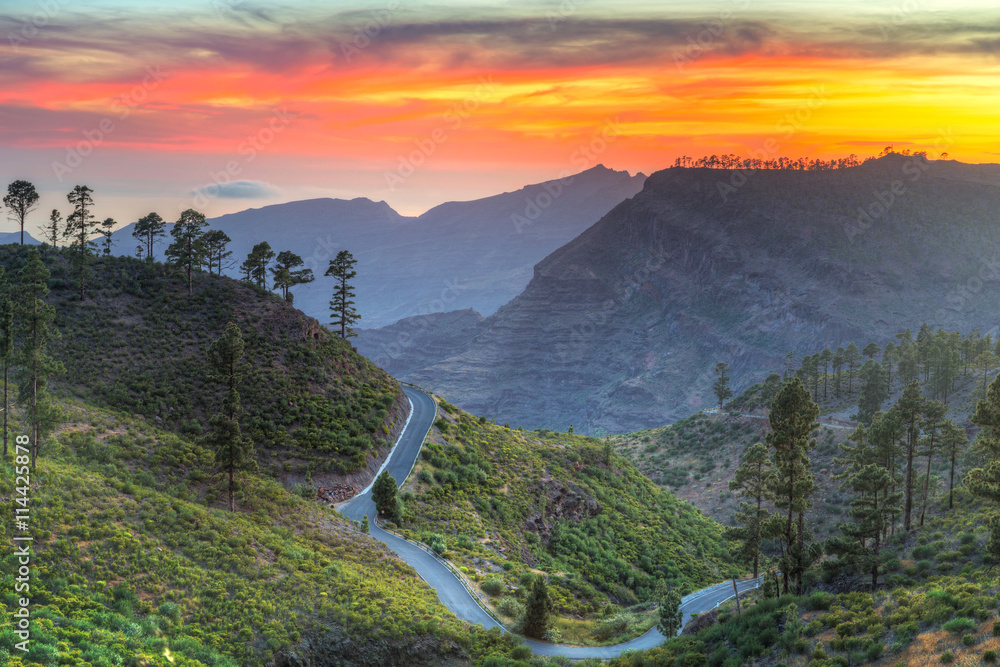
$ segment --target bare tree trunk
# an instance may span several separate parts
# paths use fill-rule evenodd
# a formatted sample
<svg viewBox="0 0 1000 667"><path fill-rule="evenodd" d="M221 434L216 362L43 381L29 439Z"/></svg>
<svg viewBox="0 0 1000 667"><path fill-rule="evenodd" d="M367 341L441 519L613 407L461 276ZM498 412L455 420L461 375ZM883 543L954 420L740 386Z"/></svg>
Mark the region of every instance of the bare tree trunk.
<svg viewBox="0 0 1000 667"><path fill-rule="evenodd" d="M8 396L8 362L5 358L4 363L4 400L3 407L4 423L3 427L4 431L3 455L5 459L8 454L8 413L9 409Z"/></svg>

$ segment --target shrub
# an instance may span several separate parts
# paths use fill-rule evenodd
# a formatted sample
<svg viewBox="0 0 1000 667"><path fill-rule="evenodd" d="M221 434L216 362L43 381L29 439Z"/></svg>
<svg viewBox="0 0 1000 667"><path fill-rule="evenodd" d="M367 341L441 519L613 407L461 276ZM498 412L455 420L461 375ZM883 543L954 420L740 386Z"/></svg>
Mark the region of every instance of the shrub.
<svg viewBox="0 0 1000 667"><path fill-rule="evenodd" d="M971 646L975 644L975 637L971 634L967 633L962 636L962 641L963 645L967 646Z"/></svg>
<svg viewBox="0 0 1000 667"><path fill-rule="evenodd" d="M855 627L854 623L850 622L846 622L836 625L836 634L840 637L845 638L851 636L855 633Z"/></svg>
<svg viewBox="0 0 1000 667"><path fill-rule="evenodd" d="M497 611L502 615L507 617L516 619L521 617L524 612L524 607L519 601L512 597L504 596L497 605Z"/></svg>
<svg viewBox="0 0 1000 667"><path fill-rule="evenodd" d="M836 597L832 594L820 591L810 594L805 605L812 611L828 610Z"/></svg>
<svg viewBox="0 0 1000 667"><path fill-rule="evenodd" d="M975 627L975 623L973 619L961 617L946 622L941 628L947 631L958 634L961 634L967 632Z"/></svg>
<svg viewBox="0 0 1000 667"><path fill-rule="evenodd" d="M499 595L507 589L502 579L495 577L488 577L481 585L482 590L490 596L495 596Z"/></svg>
<svg viewBox="0 0 1000 667"><path fill-rule="evenodd" d="M940 657L940 662L947 664L954 662L954 657L953 653L949 651L945 651Z"/></svg>
<svg viewBox="0 0 1000 667"><path fill-rule="evenodd" d="M982 661L986 663L996 663L997 659L997 654L995 650L988 650L983 653L982 657Z"/></svg>

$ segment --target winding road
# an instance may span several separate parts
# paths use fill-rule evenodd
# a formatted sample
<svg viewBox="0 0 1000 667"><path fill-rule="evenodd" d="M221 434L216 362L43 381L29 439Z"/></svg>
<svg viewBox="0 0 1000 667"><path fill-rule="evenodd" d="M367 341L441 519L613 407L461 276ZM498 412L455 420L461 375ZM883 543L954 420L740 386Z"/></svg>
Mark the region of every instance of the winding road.
<svg viewBox="0 0 1000 667"><path fill-rule="evenodd" d="M385 544L413 568L422 579L435 590L440 601L460 619L488 628L497 627L506 631L477 601L452 571L435 556L418 546L380 528L373 520L369 522L371 536ZM403 431L382 468L387 469L400 487L411 471L425 439L436 417L436 404L430 396L422 391L404 386L404 390L411 404L411 412ZM573 659L616 657L624 651L647 649L660 645L665 639L655 627L643 635L627 642L611 646L588 647L554 644L526 639L525 643L536 654L546 656L563 656ZM728 581L684 596L681 607L686 625L693 614L709 611L734 595L732 582ZM336 508L345 516L358 522L366 515L372 520L376 514L370 484L365 490ZM737 580L740 593L759 586L759 579Z"/></svg>

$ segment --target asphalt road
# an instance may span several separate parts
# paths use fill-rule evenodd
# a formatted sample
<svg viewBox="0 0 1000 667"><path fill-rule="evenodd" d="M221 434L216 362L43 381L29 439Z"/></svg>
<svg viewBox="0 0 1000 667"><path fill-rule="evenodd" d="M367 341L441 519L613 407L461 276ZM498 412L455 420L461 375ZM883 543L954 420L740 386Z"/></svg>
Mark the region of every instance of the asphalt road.
<svg viewBox="0 0 1000 667"><path fill-rule="evenodd" d="M504 628L485 611L452 572L434 556L417 546L386 532L374 524L375 509L370 486L350 500L338 506L338 510L346 517L359 521L367 514L369 518L370 534L385 544L410 565L425 582L435 590L440 601L460 619L488 628L497 627ZM400 486L409 474L436 416L435 401L425 392L404 386L404 390L411 403L412 411L404 430L384 465ZM596 658L612 658L627 650L654 648L664 641L663 636L654 628L641 636L626 643L601 647L584 647L553 644L531 640L524 640L535 654L547 656L563 656L573 659ZM709 611L734 595L732 582L728 581L691 594L681 599L685 625L693 614ZM757 586L760 580L738 580L738 586L741 593Z"/></svg>

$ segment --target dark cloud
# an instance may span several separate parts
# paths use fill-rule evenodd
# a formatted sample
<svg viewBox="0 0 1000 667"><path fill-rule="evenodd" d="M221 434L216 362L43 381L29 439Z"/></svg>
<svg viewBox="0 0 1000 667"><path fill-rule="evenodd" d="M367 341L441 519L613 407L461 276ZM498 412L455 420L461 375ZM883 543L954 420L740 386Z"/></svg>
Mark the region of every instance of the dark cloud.
<svg viewBox="0 0 1000 667"><path fill-rule="evenodd" d="M277 195L278 191L268 184L260 181L241 180L220 184L211 184L197 188L191 192L192 196L201 196L206 198L237 199L259 199L271 197Z"/></svg>
<svg viewBox="0 0 1000 667"><path fill-rule="evenodd" d="M127 64L158 64L180 68L215 68L230 63L245 63L261 71L282 72L329 61L342 66L344 45L360 49L351 64L391 64L403 67L473 67L486 70L509 68L550 68L662 62L669 67L676 56L696 52L699 57L746 54L867 58L880 59L914 55L957 54L996 54L1000 43L1000 16L981 17L977 22L941 19L935 14L865 19L819 19L791 13L756 15L749 11L722 18L709 12L705 17L595 18L585 15L512 16L508 14L478 15L463 21L407 11L344 11L321 15L291 8L273 10L251 3L214 0L205 16L157 14L155 22L144 14L62 12L31 39L31 48L0 50L0 84L9 86L26 79L52 77L77 80L128 80ZM119 55L123 72L81 67L69 69L65 59L51 58L51 54L87 50ZM24 20L0 13L0 35L17 30Z"/></svg>

